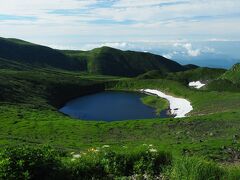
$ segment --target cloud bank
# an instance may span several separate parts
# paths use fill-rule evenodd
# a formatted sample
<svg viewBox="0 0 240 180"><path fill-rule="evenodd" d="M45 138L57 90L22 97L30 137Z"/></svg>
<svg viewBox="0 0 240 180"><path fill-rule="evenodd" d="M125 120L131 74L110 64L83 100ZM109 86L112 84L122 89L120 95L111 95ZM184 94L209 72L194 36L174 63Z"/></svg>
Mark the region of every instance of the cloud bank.
<svg viewBox="0 0 240 180"><path fill-rule="evenodd" d="M22 1L16 0L0 0L0 32L1 36L24 38L35 42L55 44L56 43L66 44L66 38L70 46L77 38L79 42L119 41L152 40L165 40L182 38L191 39L240 39L240 1L238 0L177 0L116 0L51 0L26 0ZM197 51L191 51L191 47L187 47L192 55L198 55Z"/></svg>

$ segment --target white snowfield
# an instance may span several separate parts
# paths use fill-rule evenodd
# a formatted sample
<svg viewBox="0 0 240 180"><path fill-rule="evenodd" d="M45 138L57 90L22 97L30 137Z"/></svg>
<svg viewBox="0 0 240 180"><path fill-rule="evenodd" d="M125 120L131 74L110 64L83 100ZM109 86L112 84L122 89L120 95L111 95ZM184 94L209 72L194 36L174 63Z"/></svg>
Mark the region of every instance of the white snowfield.
<svg viewBox="0 0 240 180"><path fill-rule="evenodd" d="M140 91L142 92L156 95L169 101L171 113L173 115L175 115L175 118L179 118L186 117L186 114L193 110L193 108L188 100L181 98L177 98L166 94L158 90L150 89L141 89Z"/></svg>
<svg viewBox="0 0 240 180"><path fill-rule="evenodd" d="M197 88L195 89L200 89L202 87L206 85L204 84L199 81L191 81L193 82L189 82L189 86L192 87Z"/></svg>

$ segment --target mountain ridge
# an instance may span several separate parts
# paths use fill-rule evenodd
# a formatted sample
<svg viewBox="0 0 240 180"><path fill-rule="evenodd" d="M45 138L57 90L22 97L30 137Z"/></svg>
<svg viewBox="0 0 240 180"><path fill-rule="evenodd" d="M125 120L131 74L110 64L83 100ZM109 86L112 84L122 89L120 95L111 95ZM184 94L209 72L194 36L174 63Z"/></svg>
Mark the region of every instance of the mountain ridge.
<svg viewBox="0 0 240 180"><path fill-rule="evenodd" d="M104 47L94 49L89 51L74 51L64 50L63 52L67 55L80 59L86 63L89 72L94 72L98 74L110 75L125 76L136 76L151 70L159 70L163 72L172 72L183 71L188 69L176 62L168 59L162 56L144 52L129 51L131 50L124 51L117 49L109 47L104 46Z"/></svg>
<svg viewBox="0 0 240 180"><path fill-rule="evenodd" d="M172 60L166 58L162 56L146 52L129 51L131 50L124 51L117 49L105 46L88 51L74 50L59 50L18 39L10 38L0 38L0 58L8 61L12 63L14 62L37 68L54 68L72 71L83 71L94 74L108 75L130 77L134 77L152 70L157 70L163 73L184 71L190 69L197 67L193 65L182 65Z"/></svg>

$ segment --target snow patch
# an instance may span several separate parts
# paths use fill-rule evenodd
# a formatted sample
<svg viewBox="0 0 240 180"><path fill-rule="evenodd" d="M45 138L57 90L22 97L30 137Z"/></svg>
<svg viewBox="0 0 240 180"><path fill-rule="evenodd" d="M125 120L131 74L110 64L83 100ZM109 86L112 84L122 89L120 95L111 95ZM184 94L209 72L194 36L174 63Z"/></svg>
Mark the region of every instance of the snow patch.
<svg viewBox="0 0 240 180"><path fill-rule="evenodd" d="M158 90L148 89L142 89L139 91L146 93L148 93L156 95L169 101L171 113L173 115L175 115L175 118L179 118L186 117L186 114L193 110L193 108L188 100L181 98L177 98L166 94Z"/></svg>
<svg viewBox="0 0 240 180"><path fill-rule="evenodd" d="M195 89L200 89L202 87L206 85L204 84L199 81L191 81L193 82L189 82L189 86L192 87L197 88Z"/></svg>

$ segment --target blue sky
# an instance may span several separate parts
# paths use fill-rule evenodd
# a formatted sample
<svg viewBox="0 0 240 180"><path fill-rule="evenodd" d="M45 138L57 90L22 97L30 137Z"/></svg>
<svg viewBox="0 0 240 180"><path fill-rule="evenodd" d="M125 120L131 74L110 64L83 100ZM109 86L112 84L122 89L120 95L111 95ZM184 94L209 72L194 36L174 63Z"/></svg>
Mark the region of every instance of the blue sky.
<svg viewBox="0 0 240 180"><path fill-rule="evenodd" d="M240 0L25 0L21 1L17 0L0 0L0 36L5 37L15 37L61 49L88 49L104 45L112 46L123 49L132 49L163 53L168 57L173 57L181 51L185 51L186 56L195 58L204 54L214 53L220 51L224 53L229 51L217 45L208 45L218 42L221 44L225 43L227 48L231 43L233 48L238 47L235 42L240 40ZM239 55L235 55L231 58L237 59ZM202 42L209 42L207 44ZM168 50L164 49L168 47Z"/></svg>

